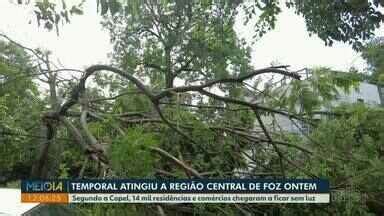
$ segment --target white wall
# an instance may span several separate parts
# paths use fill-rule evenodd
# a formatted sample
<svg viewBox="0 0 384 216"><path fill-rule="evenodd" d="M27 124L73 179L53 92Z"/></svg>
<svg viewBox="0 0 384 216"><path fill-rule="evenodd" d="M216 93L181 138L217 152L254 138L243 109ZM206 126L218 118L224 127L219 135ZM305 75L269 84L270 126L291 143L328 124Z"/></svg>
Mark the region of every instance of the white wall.
<svg viewBox="0 0 384 216"><path fill-rule="evenodd" d="M373 84L362 82L361 82L357 90L353 89L349 93L345 93L341 91L340 92L340 97L336 102L335 100L335 105L336 105L342 102L347 103L354 103L358 102L358 99L363 99L364 101L363 102L369 105L380 105L381 103L379 92L379 90L377 86Z"/></svg>

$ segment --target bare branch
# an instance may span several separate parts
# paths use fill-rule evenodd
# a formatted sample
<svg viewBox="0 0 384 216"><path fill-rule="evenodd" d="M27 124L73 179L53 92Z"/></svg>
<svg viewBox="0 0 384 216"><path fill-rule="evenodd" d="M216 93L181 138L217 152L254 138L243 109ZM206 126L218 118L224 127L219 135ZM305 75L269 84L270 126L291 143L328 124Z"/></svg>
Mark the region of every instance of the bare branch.
<svg viewBox="0 0 384 216"><path fill-rule="evenodd" d="M42 55L42 54L31 48L25 46L15 41L6 35L1 33L0 32L0 36L6 39L13 44L21 48L31 52L32 54L40 60L44 62L46 61Z"/></svg>
<svg viewBox="0 0 384 216"><path fill-rule="evenodd" d="M241 136L250 138L255 141L267 142L271 142L270 140L261 138L262 137L257 137L252 135L248 132L244 132L225 127L209 127L212 129L218 129L227 131ZM272 140L272 142L278 145L281 145L298 149L299 150L308 154L313 154L313 152L307 149L300 146L294 144L276 140Z"/></svg>
<svg viewBox="0 0 384 216"><path fill-rule="evenodd" d="M89 102L94 103L100 102L108 100L114 100L120 97L127 95L134 94L139 94L143 92L137 91L127 91L129 92L124 92L111 97L101 98L93 99L89 100Z"/></svg>
<svg viewBox="0 0 384 216"><path fill-rule="evenodd" d="M85 71L76 69L66 68L59 68L61 69L51 70L51 72L59 72L68 71L72 72L85 73Z"/></svg>
<svg viewBox="0 0 384 216"><path fill-rule="evenodd" d="M278 154L279 158L279 163L281 171L283 175L284 177L285 175L285 170L284 165L282 159L283 161L283 155L279 148L277 146L273 141L261 118L259 112L258 114L258 110L254 109L254 112L256 116L256 118L259 124L263 131L269 142L273 147L276 153Z"/></svg>
<svg viewBox="0 0 384 216"><path fill-rule="evenodd" d="M232 109L225 107L221 106L205 105L195 105L182 103L178 103L164 102L159 102L159 104L171 105L175 106L179 106L192 107L199 108L212 109L225 110L234 111L247 110L250 108L244 108Z"/></svg>
<svg viewBox="0 0 384 216"><path fill-rule="evenodd" d="M189 173L190 173L194 176L198 178L203 178L201 174L197 171L191 167L187 165L183 162L172 155L164 150L160 148L156 147L150 147L151 150L160 154L161 155L166 157L170 159L182 168Z"/></svg>

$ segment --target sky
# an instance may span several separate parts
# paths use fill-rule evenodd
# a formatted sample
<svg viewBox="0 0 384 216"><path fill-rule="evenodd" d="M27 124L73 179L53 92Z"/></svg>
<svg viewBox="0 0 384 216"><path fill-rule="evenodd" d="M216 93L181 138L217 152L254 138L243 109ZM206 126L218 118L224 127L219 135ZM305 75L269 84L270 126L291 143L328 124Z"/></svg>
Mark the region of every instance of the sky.
<svg viewBox="0 0 384 216"><path fill-rule="evenodd" d="M65 67L70 68L82 69L93 64L100 63L108 63L107 55L112 49L108 32L102 29L100 22L102 17L97 14L96 5L96 1L88 0L84 5L84 15L72 17L71 23L61 26L59 37L55 31L48 32L42 27L37 26L35 16L30 6L21 6L9 3L16 1L6 0L0 0L0 32L7 35L14 40L22 44L31 48L35 48L40 47L52 51L56 58L51 60L57 61L57 57ZM31 24L28 24L31 19Z"/></svg>
<svg viewBox="0 0 384 216"><path fill-rule="evenodd" d="M109 62L108 55L112 50L108 32L102 28L100 24L101 18L97 13L96 6L96 1L89 0L85 2L84 9L84 15L73 17L71 23L61 27L59 37L54 31L50 32L38 27L35 20L35 16L31 10L31 6L21 6L14 4L15 0L0 0L0 32L5 34L26 46L33 48L41 47L52 51L55 57L53 60L57 61L58 58L66 68L73 68L82 69L93 64ZM336 43L331 47L326 47L323 41L316 36L309 37L303 18L294 14L293 10L288 10L284 9L280 15L275 29L269 32L263 37L252 45L252 65L256 68L268 67L272 62L276 62L286 65L290 65L292 70L297 70L306 67L323 66L327 66L337 70L347 70L352 66L362 70L366 67L364 60L348 44ZM236 25L235 28L239 36L249 40L251 29ZM377 36L384 36L384 29L383 27L377 31Z"/></svg>

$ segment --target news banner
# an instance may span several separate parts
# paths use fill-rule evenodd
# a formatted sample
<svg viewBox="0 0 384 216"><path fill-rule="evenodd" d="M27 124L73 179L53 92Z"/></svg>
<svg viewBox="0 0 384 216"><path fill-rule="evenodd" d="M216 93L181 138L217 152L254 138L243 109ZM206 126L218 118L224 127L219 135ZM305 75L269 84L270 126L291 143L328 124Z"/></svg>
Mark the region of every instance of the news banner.
<svg viewBox="0 0 384 216"><path fill-rule="evenodd" d="M329 188L329 181L321 179L312 180L306 179L279 180L273 179L183 179L171 180L149 179L118 179L114 180L110 179L91 179L83 180L23 180L21 186L21 202L27 202L50 203L329 203L330 199Z"/></svg>

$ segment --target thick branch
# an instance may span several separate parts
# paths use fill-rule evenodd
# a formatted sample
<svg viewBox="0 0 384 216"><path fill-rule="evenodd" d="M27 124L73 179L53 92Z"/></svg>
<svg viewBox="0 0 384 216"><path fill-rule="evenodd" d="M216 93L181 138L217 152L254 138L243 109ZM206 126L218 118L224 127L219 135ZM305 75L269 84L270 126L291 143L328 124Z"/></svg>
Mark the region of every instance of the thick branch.
<svg viewBox="0 0 384 216"><path fill-rule="evenodd" d="M256 141L267 142L271 142L270 140L257 137L254 136L249 133L231 129L232 128L220 127L211 127L209 128L224 130L237 135L250 138L250 140ZM299 150L308 154L313 154L313 152L307 149L300 146L294 144L276 140L272 140L272 142L276 144L285 146L298 149Z"/></svg>
<svg viewBox="0 0 384 216"><path fill-rule="evenodd" d="M88 141L91 145L97 145L98 143L97 139L95 138L89 130L86 119L88 114L88 112L87 110L83 110L80 119L80 124L85 135Z"/></svg>
<svg viewBox="0 0 384 216"><path fill-rule="evenodd" d="M295 79L300 79L300 76L294 73L293 73L283 70L275 68L263 68L265 69L254 70L253 72L238 77L228 78L218 79L206 82L206 83L199 85L188 86L184 86L166 89L157 95L156 94L156 98L160 99L172 93L173 92L178 92L199 91L205 88L210 87L216 84L231 83L240 83L255 76L267 73L275 73L291 77Z"/></svg>
<svg viewBox="0 0 384 216"><path fill-rule="evenodd" d="M255 103L251 103L241 100L239 100L227 97L220 96L210 92L203 90L198 91L202 94L207 96L224 102L229 103L237 104L249 107L253 109L257 109L263 111L267 111L265 112L280 114L284 116L286 116L290 118L297 119L303 121L303 118L299 117L299 116L282 111L271 108L266 107L259 105Z"/></svg>
<svg viewBox="0 0 384 216"><path fill-rule="evenodd" d="M130 74L126 72L116 68L110 66L104 65L95 65L86 69L85 73L81 79L80 80L78 85L71 92L69 100L64 103L61 107L58 113L60 115L64 115L68 110L70 108L75 104L78 102L80 96L85 90L85 85L87 78L97 71L105 70L113 72L127 79L135 84L137 88L143 92L151 101L155 101L154 96L147 87L145 87L143 83L139 80Z"/></svg>
<svg viewBox="0 0 384 216"><path fill-rule="evenodd" d="M138 94L142 92L136 91L126 91L128 92L124 92L111 97L101 98L93 99L89 100L89 102L94 103L110 100L114 100L120 97L127 95L134 94Z"/></svg>

